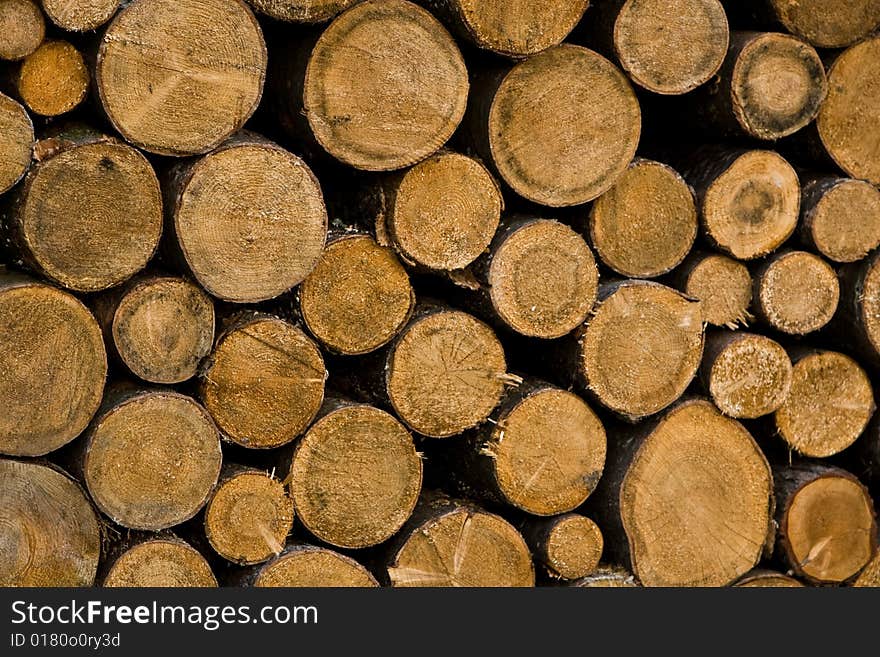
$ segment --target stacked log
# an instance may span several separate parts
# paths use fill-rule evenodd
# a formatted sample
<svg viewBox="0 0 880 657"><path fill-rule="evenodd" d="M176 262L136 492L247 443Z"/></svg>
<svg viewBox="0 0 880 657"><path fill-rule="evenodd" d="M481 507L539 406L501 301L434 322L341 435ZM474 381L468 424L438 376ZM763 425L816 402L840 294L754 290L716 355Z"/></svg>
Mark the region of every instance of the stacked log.
<svg viewBox="0 0 880 657"><path fill-rule="evenodd" d="M96 29L110 20L114 15L119 7L119 0L41 0L42 7L47 17L56 25L64 30L74 32L83 32Z"/></svg>
<svg viewBox="0 0 880 657"><path fill-rule="evenodd" d="M66 41L46 41L25 58L20 68L15 87L17 94L34 114L53 117L70 112L86 99L90 78L82 55L76 48Z"/></svg>
<svg viewBox="0 0 880 657"><path fill-rule="evenodd" d="M667 273L679 266L691 250L697 235L698 222L693 192L677 172L666 164L636 158L612 189L595 201L590 213L589 234L601 260L609 267L622 276L634 278L653 278Z"/></svg>
<svg viewBox="0 0 880 657"><path fill-rule="evenodd" d="M535 575L530 552L524 540L516 529L502 518L473 506L442 496L427 494L424 498L389 550L387 576L393 587L450 586L529 587L534 585Z"/></svg>
<svg viewBox="0 0 880 657"><path fill-rule="evenodd" d="M175 253L204 289L217 298L236 303L255 303L277 297L303 281L317 263L326 239L327 215L319 183L303 160L265 139L241 132L201 159L179 164L168 174L166 196L170 200Z"/></svg>
<svg viewBox="0 0 880 657"><path fill-rule="evenodd" d="M413 512L422 486L422 463L412 438L400 422L387 413L367 405L328 400L316 421L296 447L288 475L291 495L299 518L312 534L331 545L344 548L364 548L384 542L396 533Z"/></svg>
<svg viewBox="0 0 880 657"><path fill-rule="evenodd" d="M731 35L731 42L717 83L701 88L687 104L687 116L702 122L703 131L729 137L740 136L759 140L774 141L791 135L803 129L815 119L828 91L828 82L820 56L812 46L790 35L770 32L734 31Z"/></svg>
<svg viewBox="0 0 880 657"><path fill-rule="evenodd" d="M378 583L372 574L354 559L328 549L315 546L298 544L290 546L280 556L258 569L247 572L238 581L244 584L259 587L355 587L362 588L377 587Z"/></svg>
<svg viewBox="0 0 880 657"><path fill-rule="evenodd" d="M604 546L604 540L600 529L596 523L587 517L575 514L565 514L545 519L529 521L523 529L524 536L533 554L535 560L543 565L551 577L568 580L577 580L593 575L598 569Z"/></svg>
<svg viewBox="0 0 880 657"><path fill-rule="evenodd" d="M148 382L159 384L176 384L189 380L197 373L200 363L210 352L214 341L215 327L215 312L212 300L202 289L183 278L144 273L95 300L93 307L96 317L101 324L107 346L135 376Z"/></svg>
<svg viewBox="0 0 880 657"><path fill-rule="evenodd" d="M20 60L34 52L38 48L45 36L45 22L44 17L38 5L31 0L5 0L0 6L0 28L4 37L3 42L0 46L0 59L7 60Z"/></svg>
<svg viewBox="0 0 880 657"><path fill-rule="evenodd" d="M90 586L94 581L101 552L101 535L97 517L82 488L65 473L55 468L32 462L3 459L0 463L0 494L3 535L0 564L0 585L48 587L61 586Z"/></svg>
<svg viewBox="0 0 880 657"><path fill-rule="evenodd" d="M693 398L674 407L658 421L622 436L610 451L605 473L593 504L609 536L610 555L620 563L624 563L645 586L720 586L730 584L756 566L762 558L772 524L773 480L769 464L749 432L738 422L725 417L708 401Z"/></svg>
<svg viewBox="0 0 880 657"><path fill-rule="evenodd" d="M621 67L637 85L655 94L670 95L685 94L706 83L717 73L723 62L730 37L728 22L724 9L718 0L674 0L670 3L659 0L613 0L603 3L594 3L591 19L595 22L584 29L588 42L614 57Z"/></svg>
<svg viewBox="0 0 880 657"><path fill-rule="evenodd" d="M233 314L205 364L199 387L199 396L225 438L234 443L253 448L268 449L286 445L302 434L316 416L323 402L326 376L325 364L318 346L299 327L279 318L261 313L246 312Z"/></svg>
<svg viewBox="0 0 880 657"><path fill-rule="evenodd" d="M15 256L41 275L59 285L80 292L100 291L119 284L144 268L156 252L162 231L162 199L156 174L148 160L136 149L115 138L77 126L36 143L34 151L34 163L22 184L12 191L11 208L4 216L5 238L14 243Z"/></svg>
<svg viewBox="0 0 880 657"><path fill-rule="evenodd" d="M129 4L118 13L105 31L98 51L95 72L96 85L102 106L114 128L129 142L149 152L167 155L183 155L204 153L215 148L242 126L255 110L261 98L267 63L267 53L260 26L245 4L239 0L149 0Z"/></svg>
<svg viewBox="0 0 880 657"><path fill-rule="evenodd" d="M7 401L0 427L0 453L15 456L43 456L67 444L83 432L100 406L108 370L107 357L99 326L87 308L72 295L28 277L0 268L0 325L4 337L0 345L0 363L7 375L0 379L0 390Z"/></svg>
<svg viewBox="0 0 880 657"><path fill-rule="evenodd" d="M820 144L829 158L846 173L855 178L867 180L875 185L880 184L880 158L865 142L864 135L870 132L878 116L878 93L876 85L872 84L880 57L880 37L869 38L846 50L835 60L828 73L829 87L828 97L821 107L816 123Z"/></svg>
<svg viewBox="0 0 880 657"><path fill-rule="evenodd" d="M293 502L282 482L268 473L255 469L226 463L211 499L205 507L204 522L205 535L214 551L228 561L242 565L252 565L266 561L282 552L294 520Z"/></svg>
<svg viewBox="0 0 880 657"><path fill-rule="evenodd" d="M118 553L101 582L104 587L217 587L217 580L205 558L195 549L184 541L171 536L164 537L123 541L113 549Z"/></svg>
<svg viewBox="0 0 880 657"><path fill-rule="evenodd" d="M877 523L872 500L864 486L848 472L822 465L805 463L798 467L780 469L776 472L778 539L778 549L782 560L797 574L816 583L840 583L852 578L864 568L877 551Z"/></svg>
<svg viewBox="0 0 880 657"><path fill-rule="evenodd" d="M880 12L877 0L414 0L0 0L0 586L567 586L572 588L654 586L880 586L876 502L880 484L880 433L875 386L880 367Z"/></svg>

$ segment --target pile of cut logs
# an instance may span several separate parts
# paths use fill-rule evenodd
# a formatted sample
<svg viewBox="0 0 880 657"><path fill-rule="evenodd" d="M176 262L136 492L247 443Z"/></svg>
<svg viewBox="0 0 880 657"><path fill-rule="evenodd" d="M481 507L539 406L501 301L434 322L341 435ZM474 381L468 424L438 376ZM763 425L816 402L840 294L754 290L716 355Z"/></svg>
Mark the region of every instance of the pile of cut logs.
<svg viewBox="0 0 880 657"><path fill-rule="evenodd" d="M880 492L880 420L874 408L880 357L880 8L878 0L23 0L0 2L0 585L53 586L880 586L876 501Z"/></svg>

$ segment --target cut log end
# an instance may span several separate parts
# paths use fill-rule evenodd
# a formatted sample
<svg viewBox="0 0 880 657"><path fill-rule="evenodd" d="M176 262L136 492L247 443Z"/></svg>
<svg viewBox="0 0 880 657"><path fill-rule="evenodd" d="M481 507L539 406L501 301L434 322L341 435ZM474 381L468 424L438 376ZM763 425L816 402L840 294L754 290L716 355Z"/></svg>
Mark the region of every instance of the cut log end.
<svg viewBox="0 0 880 657"><path fill-rule="evenodd" d="M562 45L543 52L517 65L503 80L493 99L488 119L489 143L493 160L502 176L517 193L539 204L555 207L579 205L594 199L610 188L633 159L641 132L641 113L637 99L625 76L608 61L593 51L573 45Z"/></svg>
<svg viewBox="0 0 880 657"><path fill-rule="evenodd" d="M81 488L71 479L55 469L34 463L0 459L0 535L0 587L84 587L93 585L101 550L101 535L97 517Z"/></svg>
<svg viewBox="0 0 880 657"><path fill-rule="evenodd" d="M585 588L631 588L640 586L633 574L621 569L606 566L600 568L594 573L571 583L571 586Z"/></svg>
<svg viewBox="0 0 880 657"><path fill-rule="evenodd" d="M740 260L751 260L772 252L790 237L796 228L799 215L801 190L797 174L788 162L776 153L769 151L749 151L736 158L724 172L708 186L703 201L703 218L707 234L719 248Z"/></svg>
<svg viewBox="0 0 880 657"><path fill-rule="evenodd" d="M877 551L877 526L872 502L867 490L857 479L845 471L827 468L816 468L809 475L801 472L793 482L780 482L786 485L779 496L781 505L780 544L788 563L796 573L816 583L839 583L851 579L867 565Z"/></svg>
<svg viewBox="0 0 880 657"><path fill-rule="evenodd" d="M412 429L423 435L440 438L456 435L483 422L499 403L508 379L504 351L494 332L486 325L467 314L456 311L437 311L415 320L404 331L390 353L386 376L388 396L399 417Z"/></svg>
<svg viewBox="0 0 880 657"><path fill-rule="evenodd" d="M753 568L761 558L770 527L770 514L773 483L767 461L750 435L740 424L723 416L708 401L685 402L669 412L641 446L627 472L620 491L620 515L628 538L634 571L645 586L726 586Z"/></svg>
<svg viewBox="0 0 880 657"><path fill-rule="evenodd" d="M855 442L865 429L875 409L871 383L865 372L850 357L834 352L819 352L804 356L794 364L791 391L787 400L774 416L779 435L795 450L808 457L823 458L839 453Z"/></svg>
<svg viewBox="0 0 880 657"><path fill-rule="evenodd" d="M327 371L318 346L300 329L280 319L266 316L244 318L235 324L220 337L207 366L201 386L201 398L226 438L245 447L264 449L279 447L292 441L303 432L316 415L322 404Z"/></svg>
<svg viewBox="0 0 880 657"><path fill-rule="evenodd" d="M82 292L100 291L124 281L144 267L156 251L162 230L162 199L156 174L147 159L132 147L108 138L100 138L73 146L64 141L43 140L36 148L50 149L58 145L62 149L36 165L26 179L17 220L23 244L37 267L47 276L67 288Z"/></svg>
<svg viewBox="0 0 880 657"><path fill-rule="evenodd" d="M36 50L43 41L45 34L45 22L40 8L31 0L1 0L0 5L0 32L3 36L0 46L0 60L19 60L25 58Z"/></svg>
<svg viewBox="0 0 880 657"><path fill-rule="evenodd" d="M552 220L534 220L510 231L493 251L488 277L490 299L497 314L508 327L523 335L547 339L562 337L584 322L596 302L598 290L598 272L593 255L583 238L568 226Z"/></svg>
<svg viewBox="0 0 880 657"><path fill-rule="evenodd" d="M530 552L521 535L508 523L498 516L468 507L454 507L440 510L411 531L400 549L393 556L388 567L389 578L393 587L534 587L535 575Z"/></svg>
<svg viewBox="0 0 880 657"><path fill-rule="evenodd" d="M0 398L5 399L3 412L0 416L0 453L21 456L41 456L61 447L83 432L101 403L107 371L107 358L99 326L85 306L72 296L55 288L26 279L16 284L0 273L0 363Z"/></svg>
<svg viewBox="0 0 880 657"><path fill-rule="evenodd" d="M664 409L680 397L695 375L701 359L703 348L703 321L699 302L692 301L671 289L655 283L629 282L621 285L598 306L593 318L582 331L580 372L589 389L607 408L634 419L644 417Z"/></svg>
<svg viewBox="0 0 880 657"><path fill-rule="evenodd" d="M465 63L453 39L430 13L404 0L374 0L356 5L335 20L318 41L309 59L303 95L304 110L316 139L332 156L356 168L373 171L388 171L414 164L435 152L450 138L464 116L469 86ZM384 107L389 111L375 112L376 107Z"/></svg>
<svg viewBox="0 0 880 657"><path fill-rule="evenodd" d="M860 587L880 588L880 553L878 553L861 572L852 585L855 587Z"/></svg>
<svg viewBox="0 0 880 657"><path fill-rule="evenodd" d="M487 248L498 227L503 205L503 199L498 185L484 166L476 160L457 153L446 152L437 155L415 166L403 176L393 195L393 202L388 212L387 228L396 247L407 260L431 270L448 271L462 269L474 262Z"/></svg>
<svg viewBox="0 0 880 657"><path fill-rule="evenodd" d="M194 376L202 359L210 353L213 342L215 319L213 305L209 297L196 286L183 279L167 277L163 278L149 278L134 285L122 298L113 316L111 331L116 349L121 359L137 377L153 383L170 384L183 382Z"/></svg>
<svg viewBox="0 0 880 657"><path fill-rule="evenodd" d="M342 548L363 548L381 543L397 532L410 516L418 500L422 482L422 463L411 436L401 424L389 414L368 405L345 406L326 415L312 426L297 447L290 469L290 490L300 519L313 534L326 543ZM354 490L359 491L356 497L350 493Z"/></svg>
<svg viewBox="0 0 880 657"><path fill-rule="evenodd" d="M360 0L247 0L251 6L261 13L281 21L297 23L305 23L310 24L328 21Z"/></svg>
<svg viewBox="0 0 880 657"><path fill-rule="evenodd" d="M805 586L797 580L781 573L762 569L758 569L745 575L734 585L735 587L758 588L787 588L801 587Z"/></svg>
<svg viewBox="0 0 880 657"><path fill-rule="evenodd" d="M67 31L81 32L93 30L103 25L111 19L119 7L119 0L42 0L42 6L47 15L54 24Z"/></svg>
<svg viewBox="0 0 880 657"><path fill-rule="evenodd" d="M718 0L629 0L622 5L614 24L613 39L615 51L623 67L637 84L655 93L667 95L685 94L706 82L720 69L726 55L729 37L728 23L724 9Z"/></svg>
<svg viewBox="0 0 880 657"><path fill-rule="evenodd" d="M857 299L858 313L868 344L875 355L880 355L880 256L876 256L868 263L861 287L861 292Z"/></svg>
<svg viewBox="0 0 880 657"><path fill-rule="evenodd" d="M334 352L349 355L366 354L384 345L397 335L411 316L415 298L408 274L392 251L365 235L351 235L334 241L327 247L317 265L300 289L300 305L304 323L316 338Z"/></svg>
<svg viewBox="0 0 880 657"><path fill-rule="evenodd" d="M698 222L693 193L681 176L667 165L637 158L610 190L597 199L590 214L590 231L593 244L603 262L619 274L629 277L652 278L669 272L680 264L690 251L696 238Z"/></svg>
<svg viewBox="0 0 880 657"><path fill-rule="evenodd" d="M31 111L44 116L54 117L69 112L78 106L85 98L88 92L90 77L82 56L75 47L64 41L47 41L24 60L20 69L17 82L18 93Z"/></svg>
<svg viewBox="0 0 880 657"><path fill-rule="evenodd" d="M161 587L168 588L217 587L217 581L208 563L200 553L185 542L178 539L160 538L142 542L125 551L113 564L103 582L103 587Z"/></svg>
<svg viewBox="0 0 880 657"><path fill-rule="evenodd" d="M872 37L846 50L832 65L828 73L829 92L817 119L817 126L820 139L830 157L851 177L868 180L875 185L880 185L880 151L874 148L873 139L866 139L865 135L872 134L880 120L880 85L876 84L880 63L880 37Z"/></svg>
<svg viewBox="0 0 880 657"><path fill-rule="evenodd" d="M828 90L828 85L822 61L814 48L798 39L785 34L765 33L750 38L737 56L731 78L731 103L736 120L746 134L758 139L775 140L792 134L808 125L817 115Z"/></svg>
<svg viewBox="0 0 880 657"><path fill-rule="evenodd" d="M707 367L706 377L712 400L724 414L734 418L753 419L767 415L779 409L789 396L792 378L792 364L786 351L774 340L761 335L745 333L720 334L710 339L707 351L709 356L703 367Z"/></svg>
<svg viewBox="0 0 880 657"><path fill-rule="evenodd" d="M351 558L327 549L304 545L290 548L281 555L267 564L261 569L254 582L255 587L281 587L288 588L311 587L343 587L348 588L379 587L378 582L363 566Z"/></svg>
<svg viewBox="0 0 880 657"><path fill-rule="evenodd" d="M221 481L206 509L204 525L208 540L215 551L230 562L242 565L250 565L263 562L282 552L294 520L293 502L281 482L264 472L253 470L242 470Z"/></svg>
<svg viewBox="0 0 880 657"><path fill-rule="evenodd" d="M517 58L529 56L561 43L578 23L589 4L588 0L563 0L546 4L540 4L526 0L452 0L450 4L464 28L465 34L480 47L501 54Z"/></svg>
<svg viewBox="0 0 880 657"><path fill-rule="evenodd" d="M748 269L744 264L722 255L712 254L698 260L687 274L684 291L687 295L700 301L704 320L713 326L733 329L748 324L753 318L749 311L752 295L752 279Z"/></svg>
<svg viewBox="0 0 880 657"><path fill-rule="evenodd" d="M840 289L837 276L833 268L821 258L807 252L795 251L776 256L764 266L755 281L755 306L760 316L772 327L784 333L794 335L804 335L823 328L834 317L840 298Z"/></svg>
<svg viewBox="0 0 880 657"><path fill-rule="evenodd" d="M880 245L880 190L866 181L839 178L831 181L821 179L805 187L804 197L807 204L804 208L804 229L808 232L808 242L828 259L841 263L856 262Z"/></svg>
<svg viewBox="0 0 880 657"><path fill-rule="evenodd" d="M188 397L170 392L142 392L120 402L98 417L89 432L83 468L87 487L99 508L116 523L128 528L157 531L179 524L194 516L205 503L218 479L221 461L220 440L215 426L204 409Z"/></svg>
<svg viewBox="0 0 880 657"><path fill-rule="evenodd" d="M150 0L127 5L114 19L103 37L98 54L96 72L97 89L106 113L116 129L130 142L152 153L177 156L204 153L214 148L242 126L255 110L261 98L267 63L267 52L260 27L251 11L241 0Z"/></svg>
<svg viewBox="0 0 880 657"><path fill-rule="evenodd" d="M582 504L594 490L602 474L606 452L606 435L602 423L593 411L577 395L552 388L543 388L525 398L499 419L484 449L492 456L492 471L501 494L508 503L530 514L547 516L568 512Z"/></svg>
<svg viewBox="0 0 880 657"><path fill-rule="evenodd" d="M594 574L598 569L604 546L603 536L598 526L590 519L584 516L573 514L567 514L544 522L537 540L529 543L536 557L543 563L552 577L570 580L575 580Z"/></svg>
<svg viewBox="0 0 880 657"><path fill-rule="evenodd" d="M193 166L179 186L175 186L174 228L183 256L199 283L213 296L236 303L253 303L274 298L302 282L315 266L322 253L327 233L327 214L319 181L301 159L271 143L243 137L206 156Z"/></svg>
<svg viewBox="0 0 880 657"><path fill-rule="evenodd" d="M34 146L34 129L33 124L25 108L12 99L0 93L0 195L11 188L23 177L30 165Z"/></svg>
<svg viewBox="0 0 880 657"><path fill-rule="evenodd" d="M817 47L828 48L842 48L862 39L880 26L880 5L874 0L800 0L794 3L787 0L769 0L778 19L787 30L805 39Z"/></svg>

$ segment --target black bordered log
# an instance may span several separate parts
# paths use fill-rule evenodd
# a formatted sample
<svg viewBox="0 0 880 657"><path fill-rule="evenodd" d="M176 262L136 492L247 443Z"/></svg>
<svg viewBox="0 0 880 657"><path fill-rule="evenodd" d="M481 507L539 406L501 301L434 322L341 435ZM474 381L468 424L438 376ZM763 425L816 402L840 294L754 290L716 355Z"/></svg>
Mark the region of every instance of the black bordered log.
<svg viewBox="0 0 880 657"><path fill-rule="evenodd" d="M753 419L767 415L779 409L788 398L791 389L792 375L792 363L785 349L776 341L763 335L738 331L720 331L707 334L705 352L700 371L703 385L718 408L725 414L733 418Z"/></svg>
<svg viewBox="0 0 880 657"><path fill-rule="evenodd" d="M297 588L302 587L379 587L378 583L374 576L362 565L350 557L326 548L302 543L291 543L281 554L265 564L245 569L232 576L229 583L241 586Z"/></svg>
<svg viewBox="0 0 880 657"><path fill-rule="evenodd" d="M76 473L84 482L97 507L116 524L132 529L154 531L170 528L192 518L206 503L217 481L221 467L220 437L216 426L204 408L191 398L179 393L161 389L144 389L120 383L106 393L102 406L85 435L68 456Z"/></svg>
<svg viewBox="0 0 880 657"><path fill-rule="evenodd" d="M521 530L526 541L532 551L535 560L543 565L549 577L556 579L575 580L596 574L604 548L604 542L601 530L591 519L581 515L570 513L544 519L531 519L524 521Z"/></svg>
<svg viewBox="0 0 880 657"><path fill-rule="evenodd" d="M802 349L789 350L793 363L791 391L787 399L774 415L776 432L793 450L807 457L824 458L837 454L853 444L861 435L875 411L874 395L871 380L858 363L846 354L824 350Z"/></svg>
<svg viewBox="0 0 880 657"><path fill-rule="evenodd" d="M169 249L172 259L188 269L203 288L217 298L234 303L255 303L275 298L301 283L315 266L323 250L327 234L328 219L320 183L303 159L255 133L241 131L203 157L184 161L171 168L164 180L168 224L174 239Z"/></svg>
<svg viewBox="0 0 880 657"><path fill-rule="evenodd" d="M713 245L739 260L751 260L769 254L781 246L794 233L799 217L801 188L796 172L786 160L773 151L706 146L689 153L679 169L695 190L704 234Z"/></svg>
<svg viewBox="0 0 880 657"><path fill-rule="evenodd" d="M94 583L101 551L102 534L98 518L83 489L68 475L58 468L35 461L0 459L0 514L3 539L0 543L0 587L87 587Z"/></svg>
<svg viewBox="0 0 880 657"><path fill-rule="evenodd" d="M392 249L379 243L368 233L350 231L343 233L331 233L326 247L317 264L298 290L298 305L303 324L331 352L346 355L360 355L374 351L391 341L404 327L412 314L415 304L415 296L408 273Z"/></svg>
<svg viewBox="0 0 880 657"><path fill-rule="evenodd" d="M599 275L595 258L584 238L570 227L555 219L525 215L505 217L487 252L469 268L472 285L461 285L454 295L463 306L502 331L513 332L529 337L549 340L567 335L587 319L597 299Z"/></svg>
<svg viewBox="0 0 880 657"><path fill-rule="evenodd" d="M198 395L225 438L241 446L256 449L270 449L286 445L302 434L315 417L323 401L327 370L319 347L299 326L273 315L252 311L238 311L228 317L211 354L200 372Z"/></svg>
<svg viewBox="0 0 880 657"><path fill-rule="evenodd" d="M34 151L35 162L23 182L12 193L10 210L2 215L2 229L19 259L30 268L56 283L78 292L96 292L121 283L142 269L156 252L162 230L162 201L158 180L150 163L139 151L116 139L76 124L36 143Z"/></svg>
<svg viewBox="0 0 880 657"><path fill-rule="evenodd" d="M174 587L197 588L216 587L218 583L209 563L197 549L172 533L167 531L156 534L141 532L128 532L113 543L104 556L98 580L102 586L134 588L151 587Z"/></svg>
<svg viewBox="0 0 880 657"><path fill-rule="evenodd" d="M553 516L571 511L580 506L594 490L602 474L606 450L606 434L601 420L585 402L574 394L534 379L527 379L518 387L509 391L487 422L480 429L438 445L427 453L429 462L446 473L448 484L460 495L514 508L526 513L542 516Z"/></svg>
<svg viewBox="0 0 880 657"><path fill-rule="evenodd" d="M746 265L725 255L701 250L693 252L669 277L670 284L688 296L700 300L704 321L715 327L724 327L731 330L747 326L754 318L750 311L753 287L751 275Z"/></svg>
<svg viewBox="0 0 880 657"><path fill-rule="evenodd" d="M412 514L422 489L422 462L411 435L395 417L375 407L334 398L326 401L315 421L296 446L286 481L299 519L314 536L326 543L337 547L353 549L369 547L383 542L396 533Z"/></svg>
<svg viewBox="0 0 880 657"><path fill-rule="evenodd" d="M293 501L282 481L269 472L233 463L226 459L218 483L205 508L202 520L205 535L212 549L229 562L241 565L251 565L264 562L280 554L286 544L295 516Z"/></svg>
<svg viewBox="0 0 880 657"><path fill-rule="evenodd" d="M470 503L458 501L432 492L424 493L411 518L386 548L387 575L393 587L416 587L461 586L484 587L532 587L535 582L534 568L528 547L519 532L505 520Z"/></svg>
<svg viewBox="0 0 880 657"><path fill-rule="evenodd" d="M335 383L355 398L371 402L393 411L412 431L428 437L443 438L457 435L484 422L500 402L506 386L516 386L520 378L507 373L507 363L503 348L495 333L489 326L465 312L451 309L434 301L422 300L417 306L410 321L400 334L386 347L365 357L346 371Z"/></svg>
<svg viewBox="0 0 880 657"><path fill-rule="evenodd" d="M730 47L716 82L703 87L682 103L682 119L705 135L717 138L739 138L774 141L793 134L810 124L816 117L828 90L828 83L822 61L814 48L804 41L787 34L767 32L735 32L731 34Z"/></svg>
<svg viewBox="0 0 880 657"><path fill-rule="evenodd" d="M0 421L0 454L31 457L45 455L72 441L84 431L100 405L107 377L108 363L100 328L94 317L80 301L68 293L0 266L0 372L0 398L5 399Z"/></svg>
<svg viewBox="0 0 880 657"><path fill-rule="evenodd" d="M875 555L877 548L877 527L874 506L867 489L850 472L818 463L804 463L792 466L784 466L774 469L777 503L776 519L778 527L777 555L796 574L815 584L837 584L853 578Z"/></svg>
<svg viewBox="0 0 880 657"><path fill-rule="evenodd" d="M600 286L599 301L590 321L569 336L552 351L552 365L557 373L564 371L578 388L618 415L633 422L663 410L680 397L696 375L703 351L704 327L700 303L673 289L651 281L626 280L606 283Z"/></svg>
<svg viewBox="0 0 880 657"><path fill-rule="evenodd" d="M205 153L215 148L243 126L256 109L262 95L267 65L267 52L261 29L250 8L241 0L146 0L126 4L105 30L97 53L95 79L98 97L110 122L129 142L149 152L169 156L182 156Z"/></svg>
<svg viewBox="0 0 880 657"><path fill-rule="evenodd" d="M773 486L769 464L749 432L737 422L722 415L709 401L691 398L676 405L656 421L616 433L616 439L610 442L605 474L585 510L598 519L606 538L606 558L629 567L645 586L723 586L731 583L756 566L765 552L772 528Z"/></svg>
<svg viewBox="0 0 880 657"><path fill-rule="evenodd" d="M758 318L771 328L786 334L800 336L820 330L830 322L836 313L840 299L840 289L837 274L833 268L820 257L808 252L784 250L761 262L753 272L753 307Z"/></svg>
<svg viewBox="0 0 880 657"><path fill-rule="evenodd" d="M606 0L592 5L586 19L578 31L589 44L594 45L617 62L637 85L657 94L678 95L687 93L706 83L717 73L723 62L728 45L729 29L724 9L718 0Z"/></svg>
<svg viewBox="0 0 880 657"><path fill-rule="evenodd" d="M802 213L798 236L807 248L834 262L849 263L863 259L880 244L880 191L867 181L851 179L830 175L819 175L807 179L803 182Z"/></svg>
<svg viewBox="0 0 880 657"><path fill-rule="evenodd" d="M136 376L148 382L159 384L174 384L183 382L195 376L202 361L211 351L214 339L215 323L214 305L210 297L193 283L183 278L155 273L137 276L126 283L94 299L92 306L103 331L107 346L122 363Z"/></svg>

